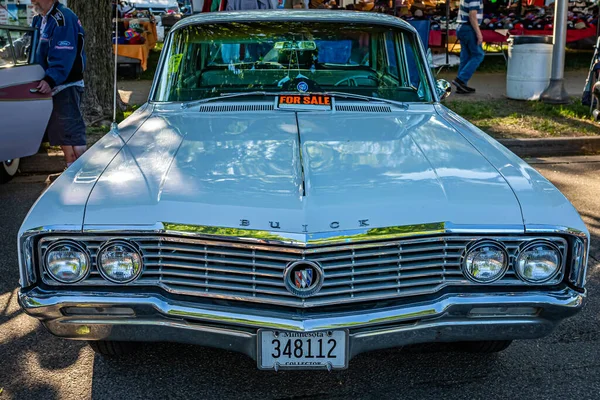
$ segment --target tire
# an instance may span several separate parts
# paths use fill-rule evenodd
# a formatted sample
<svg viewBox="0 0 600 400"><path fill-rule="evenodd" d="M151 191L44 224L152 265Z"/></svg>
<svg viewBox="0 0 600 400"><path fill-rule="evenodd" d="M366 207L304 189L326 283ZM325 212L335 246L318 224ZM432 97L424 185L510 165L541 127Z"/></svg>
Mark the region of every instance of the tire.
<svg viewBox="0 0 600 400"><path fill-rule="evenodd" d="M138 346L138 344L134 342L114 341L89 341L88 344L92 349L95 353L110 357L116 357L124 355L133 352Z"/></svg>
<svg viewBox="0 0 600 400"><path fill-rule="evenodd" d="M487 354L491 354L500 352L508 348L512 342L511 340L498 340L496 341L485 341L467 342L457 343L460 350L466 352L470 353Z"/></svg>
<svg viewBox="0 0 600 400"><path fill-rule="evenodd" d="M0 184L5 183L9 181L17 174L19 167L20 163L20 159L12 159L14 160L0 162Z"/></svg>

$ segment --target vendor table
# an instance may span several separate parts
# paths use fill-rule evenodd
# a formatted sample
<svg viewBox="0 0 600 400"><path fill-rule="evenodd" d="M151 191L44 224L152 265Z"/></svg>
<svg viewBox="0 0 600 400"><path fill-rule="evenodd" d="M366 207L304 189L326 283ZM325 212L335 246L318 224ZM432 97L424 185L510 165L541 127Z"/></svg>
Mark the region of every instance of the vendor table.
<svg viewBox="0 0 600 400"><path fill-rule="evenodd" d="M573 29L567 30L567 43L573 42L590 37L595 37L597 32L595 25L584 29ZM482 30L483 41L487 43L506 43L509 37L492 30ZM518 30L514 29L509 31L510 35L545 35L552 36L553 32L552 30ZM439 47L443 45L443 35L444 31L430 31L429 40L429 46L434 47ZM449 36L456 36L456 30L449 30Z"/></svg>
<svg viewBox="0 0 600 400"><path fill-rule="evenodd" d="M147 70L147 63L150 50L146 42L145 44L133 45L128 45L122 44L118 46L118 50L117 55L137 59L140 61L140 64L143 71ZM113 50L114 52L115 45L113 45Z"/></svg>
<svg viewBox="0 0 600 400"><path fill-rule="evenodd" d="M141 68L144 72L147 68L147 63L150 50L155 48L157 41L157 33L156 24L146 19L137 19L137 20L145 31L142 35L145 39L145 44L120 44L118 47L118 55L121 56L139 60ZM125 29L129 28L130 19L120 19L125 25ZM115 47L113 44L113 52Z"/></svg>

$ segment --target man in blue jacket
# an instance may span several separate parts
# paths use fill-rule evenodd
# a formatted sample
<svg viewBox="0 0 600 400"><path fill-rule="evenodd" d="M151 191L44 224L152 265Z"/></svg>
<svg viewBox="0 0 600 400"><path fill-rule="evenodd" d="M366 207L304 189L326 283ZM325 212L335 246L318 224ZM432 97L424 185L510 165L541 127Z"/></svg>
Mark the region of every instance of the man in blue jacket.
<svg viewBox="0 0 600 400"><path fill-rule="evenodd" d="M32 0L32 4L38 15L33 19L32 26L40 31L38 46L35 50L35 62L41 65L45 71L45 75L37 88L39 92L45 94L52 93L53 99L53 110L46 131L50 144L54 146L59 145L63 150L68 167L86 151L86 129L80 108L84 85L83 75L86 62L84 47L84 31L78 17L69 9L55 0Z"/></svg>

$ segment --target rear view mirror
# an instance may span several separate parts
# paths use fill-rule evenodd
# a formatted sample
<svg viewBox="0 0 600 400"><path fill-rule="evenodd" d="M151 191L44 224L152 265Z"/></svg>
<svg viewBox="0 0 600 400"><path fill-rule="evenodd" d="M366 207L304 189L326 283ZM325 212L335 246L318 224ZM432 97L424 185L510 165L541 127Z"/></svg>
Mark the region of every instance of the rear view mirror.
<svg viewBox="0 0 600 400"><path fill-rule="evenodd" d="M449 82L443 79L440 79L436 81L436 91L440 99L440 100L444 100L446 98L451 94L452 90L451 86Z"/></svg>
<svg viewBox="0 0 600 400"><path fill-rule="evenodd" d="M276 42L274 46L275 49L285 51L298 51L309 50L309 51L317 49L317 44L313 41L286 41L284 42Z"/></svg>

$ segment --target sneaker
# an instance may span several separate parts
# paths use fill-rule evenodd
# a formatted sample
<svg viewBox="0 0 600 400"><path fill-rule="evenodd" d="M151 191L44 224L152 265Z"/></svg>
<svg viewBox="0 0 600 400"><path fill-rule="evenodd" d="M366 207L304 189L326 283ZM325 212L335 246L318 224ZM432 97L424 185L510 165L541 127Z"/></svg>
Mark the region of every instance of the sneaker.
<svg viewBox="0 0 600 400"><path fill-rule="evenodd" d="M456 86L456 91L454 91L458 94L465 94L470 93L465 89L466 85L465 85L460 81L457 79L456 79L451 82Z"/></svg>
<svg viewBox="0 0 600 400"><path fill-rule="evenodd" d="M456 78L456 79L451 82L457 87L457 93L475 93L476 91L477 90L468 86L462 81L460 79Z"/></svg>

